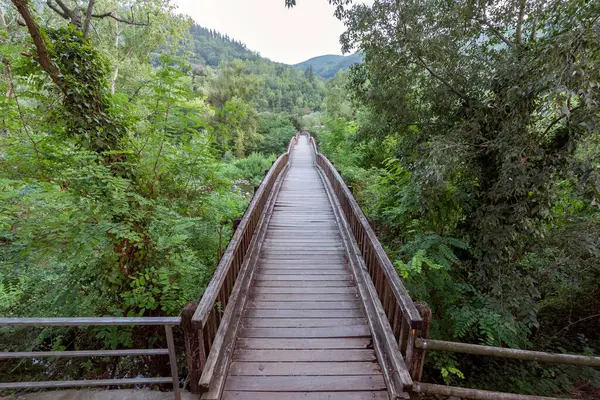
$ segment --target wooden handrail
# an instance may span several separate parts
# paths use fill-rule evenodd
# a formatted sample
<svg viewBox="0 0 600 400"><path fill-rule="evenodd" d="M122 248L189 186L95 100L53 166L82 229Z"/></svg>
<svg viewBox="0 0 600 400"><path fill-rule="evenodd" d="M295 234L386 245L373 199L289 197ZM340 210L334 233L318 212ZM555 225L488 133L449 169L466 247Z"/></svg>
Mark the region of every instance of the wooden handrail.
<svg viewBox="0 0 600 400"><path fill-rule="evenodd" d="M395 338L400 348L405 361L413 375L413 379L419 378L420 365L418 365L420 357L414 357L414 340L422 336L422 330L425 326L420 313L410 297L405 287L355 199L338 172L326 156L319 152L314 139L308 132L304 131L300 133L308 136L310 145L315 154L317 165L321 168L331 185L338 200L360 250L366 267L375 287L378 296Z"/></svg>
<svg viewBox="0 0 600 400"><path fill-rule="evenodd" d="M288 164L290 153L298 139L298 134L291 138L287 151L277 158L265 176L257 190L224 253L216 268L215 272L204 293L191 319L191 324L198 333L197 338L192 338L197 341L198 353L198 361L197 370L202 372L222 319L224 311L228 304L248 249L274 184L282 171Z"/></svg>
<svg viewBox="0 0 600 400"><path fill-rule="evenodd" d="M415 345L418 348L429 351L434 350L453 352L513 359L528 361L534 361L542 363L549 363L573 365L578 365L594 367L600 367L600 357L589 356L573 354L555 353L525 350L492 346L479 345L466 343L426 339L417 339Z"/></svg>

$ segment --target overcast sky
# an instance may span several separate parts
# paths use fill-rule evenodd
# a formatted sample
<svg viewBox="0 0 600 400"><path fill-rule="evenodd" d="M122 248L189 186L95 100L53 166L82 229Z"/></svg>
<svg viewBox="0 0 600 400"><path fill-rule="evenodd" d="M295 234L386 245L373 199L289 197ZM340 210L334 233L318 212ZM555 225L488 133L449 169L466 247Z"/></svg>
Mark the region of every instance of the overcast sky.
<svg viewBox="0 0 600 400"><path fill-rule="evenodd" d="M297 6L288 10L284 5L284 0L174 0L181 13L190 15L196 22L205 27L215 29L245 43L247 47L274 61L290 64L294 64L316 56L328 54L341 54L339 37L344 31L344 25L333 16L334 8L325 0L297 0ZM363 2L372 3L372 0Z"/></svg>

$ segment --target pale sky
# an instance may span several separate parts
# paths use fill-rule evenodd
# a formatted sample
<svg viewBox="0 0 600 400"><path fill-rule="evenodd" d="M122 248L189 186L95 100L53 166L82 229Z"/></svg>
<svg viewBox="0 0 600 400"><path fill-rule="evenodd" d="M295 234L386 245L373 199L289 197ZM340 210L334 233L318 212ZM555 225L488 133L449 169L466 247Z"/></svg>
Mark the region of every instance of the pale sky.
<svg viewBox="0 0 600 400"><path fill-rule="evenodd" d="M283 0L174 0L181 13L190 15L201 26L214 29L246 44L248 48L274 61L290 64L298 63L313 57L328 54L341 54L341 48L338 37L344 32L344 24L333 16L334 8L327 0L297 0L297 6L290 9L286 8ZM373 0L361 1L370 4Z"/></svg>

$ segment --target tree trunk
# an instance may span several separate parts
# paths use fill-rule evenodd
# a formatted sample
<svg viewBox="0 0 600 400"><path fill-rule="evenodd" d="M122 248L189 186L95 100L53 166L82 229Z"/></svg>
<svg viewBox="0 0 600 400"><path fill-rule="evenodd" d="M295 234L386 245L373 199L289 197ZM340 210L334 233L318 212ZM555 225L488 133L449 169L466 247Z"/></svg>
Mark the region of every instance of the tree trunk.
<svg viewBox="0 0 600 400"><path fill-rule="evenodd" d="M86 15L83 27L83 37L87 37L92 16L92 12L94 7L95 0L89 0L88 6L87 8Z"/></svg>
<svg viewBox="0 0 600 400"><path fill-rule="evenodd" d="M522 28L525 16L526 0L520 0L519 8L519 12L516 30L516 40L515 40L517 44L522 44Z"/></svg>
<svg viewBox="0 0 600 400"><path fill-rule="evenodd" d="M116 81L118 77L119 71L119 60L120 62L119 54L119 50L120 30L119 21L115 19L115 43L114 41L115 51L116 55L117 55L113 73L110 79L110 92L114 95L116 88ZM115 11L115 15L118 17L117 11Z"/></svg>
<svg viewBox="0 0 600 400"><path fill-rule="evenodd" d="M8 32L8 25L7 25L3 9L0 6L0 25L4 30Z"/></svg>
<svg viewBox="0 0 600 400"><path fill-rule="evenodd" d="M35 46L37 52L37 56L36 58L40 65L48 74L54 83L64 92L64 87L62 79L60 77L59 69L53 64L48 51L46 43L40 29L31 13L26 0L11 0L24 20Z"/></svg>

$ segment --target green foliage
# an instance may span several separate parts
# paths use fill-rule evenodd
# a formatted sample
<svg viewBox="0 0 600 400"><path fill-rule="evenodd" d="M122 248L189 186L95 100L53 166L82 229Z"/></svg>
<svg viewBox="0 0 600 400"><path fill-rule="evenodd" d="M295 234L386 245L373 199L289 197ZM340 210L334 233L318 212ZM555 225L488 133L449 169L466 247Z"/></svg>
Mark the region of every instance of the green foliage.
<svg viewBox="0 0 600 400"><path fill-rule="evenodd" d="M320 110L324 97L325 84L317 75L306 73L305 68L300 70L288 65L272 62L247 49L244 45L216 32L194 25L190 30L192 46L190 49L193 72L200 82L199 85L207 95L211 104L219 108L227 101L236 98L249 104L259 112L284 112L304 115Z"/></svg>
<svg viewBox="0 0 600 400"><path fill-rule="evenodd" d="M251 153L248 157L234 160L230 163L230 168L226 169L226 176L235 181L245 181L249 185L257 185L261 182L265 175L265 171L270 169L271 165L275 160L275 156L266 157L259 153Z"/></svg>
<svg viewBox="0 0 600 400"><path fill-rule="evenodd" d="M530 2L510 1L502 5L485 2L428 2L376 0L372 6L360 5L344 7L344 1L334 1L348 30L342 37L345 50L358 49L365 57L364 64L354 65L347 77L339 75L327 85L325 103L332 117L318 134L320 148L333 160L376 228L413 298L427 301L435 315L430 334L435 338L493 345L575 353L600 353L598 307L599 228L598 149L600 135L597 82L600 78L598 44L598 4L577 0L562 2ZM534 365L456 355L432 355L428 373L431 379L488 389L552 395L570 393L576 381L600 388L600 374L588 369Z"/></svg>
<svg viewBox="0 0 600 400"><path fill-rule="evenodd" d="M295 131L288 115L275 114L282 108L259 102L267 74L278 87L275 102L284 99L291 112L313 103L317 108L322 102L324 84L316 79L310 84L302 73L264 61L255 65L222 56L216 70L191 68L180 45L189 26L185 18L173 15L170 2L149 1L130 5L121 2L97 3L115 12L127 10L127 18L152 20L150 25L128 25L109 18L93 20L94 34L85 39L77 26L66 23L45 5L34 12L40 25L52 64L60 71L58 77L38 65L38 59L18 54L32 47L26 30L17 26L16 10L9 9L7 32L0 24L1 93L0 104L0 314L4 316L145 316L178 315L187 302L199 299L232 232L231 221L242 215L249 201L247 186L258 184L275 158L254 152L280 153ZM0 329L0 340L10 350L66 349L161 345L161 332L117 327L102 327L86 330L54 328L41 331ZM114 370L126 375L154 375L162 366L127 360L112 364L103 359L65 363L59 360L0 365L6 377L31 376L32 380L50 375L63 377L100 376ZM251 152L248 158L232 158L230 149L241 157ZM305 99L294 99L301 92Z"/></svg>
<svg viewBox="0 0 600 400"><path fill-rule="evenodd" d="M279 155L286 151L289 145L291 139L297 131L295 127L285 115L272 113L261 113L259 117L258 133L261 137L260 141L251 150L265 154Z"/></svg>
<svg viewBox="0 0 600 400"><path fill-rule="evenodd" d="M241 42L231 39L226 35L220 34L219 32L202 27L194 23L190 29L192 45L190 50L192 54L190 58L191 63L197 65L214 67L218 67L221 62L227 62L235 60L257 60L262 58L257 53L250 50Z"/></svg>

